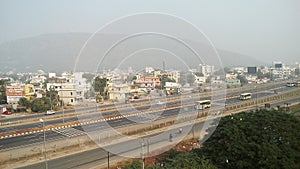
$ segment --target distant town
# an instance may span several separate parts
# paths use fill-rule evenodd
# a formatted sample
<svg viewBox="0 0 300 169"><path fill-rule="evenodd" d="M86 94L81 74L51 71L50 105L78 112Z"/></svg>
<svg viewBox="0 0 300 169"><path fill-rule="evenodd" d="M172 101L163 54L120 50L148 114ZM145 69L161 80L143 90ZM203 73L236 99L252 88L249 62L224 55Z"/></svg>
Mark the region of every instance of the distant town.
<svg viewBox="0 0 300 169"><path fill-rule="evenodd" d="M2 73L0 76L0 81L1 114L8 110L12 112L45 112L49 110L59 110L62 106L69 107L88 101L93 102L102 103L107 101L112 102L121 102L126 103L133 102L143 97L147 97L150 94L155 94L160 96L179 95L183 92L203 92L212 90L213 86L226 85L226 88L234 88L249 84L260 84L272 81L289 80L290 86L299 85L293 80L299 77L300 64L290 65L288 66L279 61L274 61L272 66L258 66L217 68L213 65L209 65L201 64L197 67L184 72L177 70L154 69L153 67L145 67L142 71L134 73L135 71L130 66L127 71L113 70L108 70L97 73L81 72L64 72L60 74L51 72L47 73L42 70L36 72L16 73L12 72Z"/></svg>

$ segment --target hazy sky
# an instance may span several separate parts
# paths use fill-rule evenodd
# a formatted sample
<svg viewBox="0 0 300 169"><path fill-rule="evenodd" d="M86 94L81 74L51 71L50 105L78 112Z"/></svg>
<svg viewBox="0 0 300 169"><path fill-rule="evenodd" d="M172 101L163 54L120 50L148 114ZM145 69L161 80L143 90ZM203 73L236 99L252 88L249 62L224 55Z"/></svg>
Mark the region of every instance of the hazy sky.
<svg viewBox="0 0 300 169"><path fill-rule="evenodd" d="M144 1L138 0L118 1L112 0L102 1L91 0L87 1L81 0L8 0L0 0L0 43L16 39L50 33L65 32L93 32L106 23L112 20L122 16L140 12L162 12L178 16L186 19L205 32L215 45L219 48L252 56L262 60L285 60L290 57L290 63L300 61L300 0L261 0L243 1L239 0L209 1L203 1L197 0L193 1L159 0Z"/></svg>

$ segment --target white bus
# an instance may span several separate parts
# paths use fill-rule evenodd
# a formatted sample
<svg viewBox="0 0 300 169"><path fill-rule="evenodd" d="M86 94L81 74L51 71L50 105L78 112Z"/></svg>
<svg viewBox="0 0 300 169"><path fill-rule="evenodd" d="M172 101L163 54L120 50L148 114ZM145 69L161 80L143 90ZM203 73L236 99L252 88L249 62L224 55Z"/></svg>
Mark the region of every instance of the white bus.
<svg viewBox="0 0 300 169"><path fill-rule="evenodd" d="M251 99L251 95L253 94L249 93L242 93L240 96L240 100L246 100Z"/></svg>
<svg viewBox="0 0 300 169"><path fill-rule="evenodd" d="M211 101L209 100L200 100L202 101L197 101L195 104L195 109L200 110L207 109L205 108L210 108L211 106Z"/></svg>

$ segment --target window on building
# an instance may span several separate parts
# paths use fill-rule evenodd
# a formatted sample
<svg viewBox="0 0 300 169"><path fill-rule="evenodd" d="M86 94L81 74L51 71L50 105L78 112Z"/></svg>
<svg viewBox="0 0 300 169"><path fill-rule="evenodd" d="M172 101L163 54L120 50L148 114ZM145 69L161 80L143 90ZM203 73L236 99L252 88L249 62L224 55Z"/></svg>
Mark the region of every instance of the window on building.
<svg viewBox="0 0 300 169"><path fill-rule="evenodd" d="M73 94L71 91L70 93L71 97Z"/></svg>
<svg viewBox="0 0 300 169"><path fill-rule="evenodd" d="M73 99L71 99L71 103L73 103Z"/></svg>

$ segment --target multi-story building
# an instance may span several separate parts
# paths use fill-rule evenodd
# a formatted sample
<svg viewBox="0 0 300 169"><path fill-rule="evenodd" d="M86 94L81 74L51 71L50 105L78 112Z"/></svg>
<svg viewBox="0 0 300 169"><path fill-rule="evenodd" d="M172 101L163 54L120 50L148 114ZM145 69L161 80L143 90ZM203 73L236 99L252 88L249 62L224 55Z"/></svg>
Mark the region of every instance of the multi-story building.
<svg viewBox="0 0 300 169"><path fill-rule="evenodd" d="M9 104L17 104L21 97L22 98L26 96L25 93L25 85L17 84L13 84L10 86L6 86L6 90L7 102Z"/></svg>
<svg viewBox="0 0 300 169"><path fill-rule="evenodd" d="M75 72L74 75L74 83L76 90L76 94L77 98L76 99L77 101L82 100L84 99L86 94L87 94L90 89L90 86L86 83L86 79L84 78L83 77L83 72Z"/></svg>
<svg viewBox="0 0 300 169"><path fill-rule="evenodd" d="M140 87L148 88L152 88L152 89L156 87L156 86L160 86L161 84L160 79L159 77L147 76L145 77L141 77L135 81L136 84L140 84Z"/></svg>
<svg viewBox="0 0 300 169"><path fill-rule="evenodd" d="M77 95L75 87L75 84L73 83L63 83L62 82L61 87L58 91L58 94L61 101L63 101L63 104L66 105L75 105L77 102Z"/></svg>
<svg viewBox="0 0 300 169"><path fill-rule="evenodd" d="M239 79L237 79L237 74L231 73L226 73L225 77L227 78L225 80L227 87L231 88L232 87L237 87L241 86L241 83Z"/></svg>
<svg viewBox="0 0 300 169"><path fill-rule="evenodd" d="M292 70L288 67L286 67L283 63L279 61L275 61L274 63L273 61L273 67L271 69L271 78L274 80L288 79L291 75Z"/></svg>
<svg viewBox="0 0 300 169"><path fill-rule="evenodd" d="M108 87L108 98L109 100L120 101L125 101L125 100L128 96L130 92L130 86L126 84L113 84Z"/></svg>
<svg viewBox="0 0 300 169"><path fill-rule="evenodd" d="M20 99L21 98L25 98L29 100L31 96L33 96L35 94L35 90L33 85L31 84L23 84L16 83L6 86L6 90L7 102L9 104L17 104Z"/></svg>
<svg viewBox="0 0 300 169"><path fill-rule="evenodd" d="M176 83L178 83L180 78L180 72L178 70L174 70L167 73L170 74L172 79L174 79Z"/></svg>
<svg viewBox="0 0 300 169"><path fill-rule="evenodd" d="M214 66L212 65L199 64L199 72L203 74L205 77L213 75L214 71Z"/></svg>

